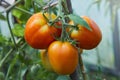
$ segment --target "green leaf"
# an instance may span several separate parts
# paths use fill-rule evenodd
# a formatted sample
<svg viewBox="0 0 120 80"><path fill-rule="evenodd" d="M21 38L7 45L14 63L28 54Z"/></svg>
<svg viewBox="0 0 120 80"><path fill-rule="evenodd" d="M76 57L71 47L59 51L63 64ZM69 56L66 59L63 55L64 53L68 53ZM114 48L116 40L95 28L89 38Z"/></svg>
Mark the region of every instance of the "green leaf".
<svg viewBox="0 0 120 80"><path fill-rule="evenodd" d="M31 15L30 14L26 14L26 13L21 11L17 9L13 9L12 12L13 17L14 16L16 20L18 20L22 23L26 23L26 22ZM20 8L24 10L26 10L24 6L23 5L19 5L18 8Z"/></svg>
<svg viewBox="0 0 120 80"><path fill-rule="evenodd" d="M84 27L85 27L89 30L91 30L90 26L88 24L84 19L79 16L74 14L71 14L67 16L72 20L73 20L73 21L75 24L79 24L83 26Z"/></svg>
<svg viewBox="0 0 120 80"><path fill-rule="evenodd" d="M19 19L22 15L23 13L20 11L16 9L13 9L12 11L12 15Z"/></svg>
<svg viewBox="0 0 120 80"><path fill-rule="evenodd" d="M18 37L23 37L24 35L24 29L21 24L15 24L13 29L12 30L14 35Z"/></svg>
<svg viewBox="0 0 120 80"><path fill-rule="evenodd" d="M0 20L6 20L6 18L1 12L0 15Z"/></svg>

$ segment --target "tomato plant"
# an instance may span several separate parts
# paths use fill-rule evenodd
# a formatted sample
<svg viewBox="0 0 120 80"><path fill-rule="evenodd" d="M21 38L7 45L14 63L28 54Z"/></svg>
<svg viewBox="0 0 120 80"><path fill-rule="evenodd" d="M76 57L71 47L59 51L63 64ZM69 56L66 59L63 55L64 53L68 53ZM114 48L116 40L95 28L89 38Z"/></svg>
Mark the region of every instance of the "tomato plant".
<svg viewBox="0 0 120 80"><path fill-rule="evenodd" d="M48 56L51 64L55 72L57 72L59 74L70 74L74 72L78 64L78 50L68 42L55 41L54 43L53 41L52 45L51 43L48 49Z"/></svg>
<svg viewBox="0 0 120 80"><path fill-rule="evenodd" d="M25 30L25 34L24 36L27 43L34 48L39 49L43 49L48 48L48 47L52 41L53 42L55 40L55 36L60 36L60 29L58 29L53 26L49 26L49 25L43 14L43 13L37 13L35 14L29 18L29 19L26 24ZM50 18L51 16L52 20L56 19L56 15L52 14L51 15L47 13L44 13L46 17L49 18Z"/></svg>
<svg viewBox="0 0 120 80"><path fill-rule="evenodd" d="M72 39L74 39L79 42L78 45L80 48L85 49L92 49L96 47L97 47L97 45L101 42L102 38L102 34L101 31L98 26L93 20L86 16L82 16L83 19L87 22L91 29L92 30L89 30L85 27L79 24L78 24L77 28L78 26L78 30L76 29L72 30L71 35L70 35ZM72 25L75 23L72 21L70 21L70 24Z"/></svg>

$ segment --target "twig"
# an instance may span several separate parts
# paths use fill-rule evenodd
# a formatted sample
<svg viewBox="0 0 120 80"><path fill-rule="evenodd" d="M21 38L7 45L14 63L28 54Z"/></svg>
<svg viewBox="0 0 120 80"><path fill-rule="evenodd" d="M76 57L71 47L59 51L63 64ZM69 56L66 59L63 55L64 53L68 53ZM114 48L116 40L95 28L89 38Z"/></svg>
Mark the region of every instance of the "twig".
<svg viewBox="0 0 120 80"><path fill-rule="evenodd" d="M10 33L12 37L15 47L16 49L17 47L13 33L11 27L9 19L9 13L8 11L6 15L7 19L8 27L10 31Z"/></svg>
<svg viewBox="0 0 120 80"><path fill-rule="evenodd" d="M79 59L80 67L83 78L83 80L87 80L86 73L84 69L84 67L82 57L80 51L79 54Z"/></svg>
<svg viewBox="0 0 120 80"><path fill-rule="evenodd" d="M13 48L9 50L9 51L5 56L0 62L0 68L1 68L5 61L8 57L15 49L16 48Z"/></svg>
<svg viewBox="0 0 120 80"><path fill-rule="evenodd" d="M26 13L30 15L32 15L34 14L28 11L18 7L13 7L16 9L22 12Z"/></svg>

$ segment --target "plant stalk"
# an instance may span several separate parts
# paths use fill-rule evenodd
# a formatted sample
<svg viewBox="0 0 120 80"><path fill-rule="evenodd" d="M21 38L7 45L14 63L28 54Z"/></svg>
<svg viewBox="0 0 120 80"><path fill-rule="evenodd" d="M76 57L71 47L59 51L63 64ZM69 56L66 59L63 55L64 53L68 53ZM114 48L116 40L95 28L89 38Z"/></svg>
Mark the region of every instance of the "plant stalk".
<svg viewBox="0 0 120 80"><path fill-rule="evenodd" d="M81 71L83 78L83 80L87 80L86 71L85 73L83 62L81 54L83 54L79 52L78 55L79 53L79 63Z"/></svg>
<svg viewBox="0 0 120 80"><path fill-rule="evenodd" d="M9 51L5 56L0 62L0 70L2 66L11 53L14 53L12 52L16 49L14 48L10 49Z"/></svg>
<svg viewBox="0 0 120 80"><path fill-rule="evenodd" d="M10 31L11 36L13 40L13 42L15 46L16 49L17 47L13 33L11 27L9 19L9 13L8 11L6 15L8 26L8 27Z"/></svg>
<svg viewBox="0 0 120 80"><path fill-rule="evenodd" d="M30 15L34 14L30 12L21 8L17 7L15 7L15 9L20 10L22 12L26 13Z"/></svg>

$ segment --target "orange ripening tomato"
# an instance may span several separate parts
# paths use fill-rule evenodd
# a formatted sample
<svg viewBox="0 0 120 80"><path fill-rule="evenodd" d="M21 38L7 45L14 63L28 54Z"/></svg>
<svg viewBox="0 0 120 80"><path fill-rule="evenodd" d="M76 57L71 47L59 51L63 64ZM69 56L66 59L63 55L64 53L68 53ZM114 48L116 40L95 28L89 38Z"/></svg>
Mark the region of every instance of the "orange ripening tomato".
<svg viewBox="0 0 120 80"><path fill-rule="evenodd" d="M51 64L54 71L59 74L65 75L70 74L74 72L78 64L78 52L77 48L72 45L68 42L54 41L56 42L51 43L49 47L48 48L48 55L50 63Z"/></svg>
<svg viewBox="0 0 120 80"><path fill-rule="evenodd" d="M49 47L47 46L49 46L51 42L55 41L55 36L58 37L60 36L61 32L61 30L57 28L56 28L53 26L49 26L47 21L43 15L42 13L37 13L35 14L29 18L29 19L26 24L24 36L27 43L32 47L36 49L45 49ZM56 15L52 14L51 14L51 18L52 20L56 19ZM48 13L45 13L45 15L48 19L50 16Z"/></svg>
<svg viewBox="0 0 120 80"><path fill-rule="evenodd" d="M49 61L47 50L41 50L40 55L42 62L43 66L49 71L53 71L52 67Z"/></svg>
<svg viewBox="0 0 120 80"><path fill-rule="evenodd" d="M74 39L79 42L78 46L83 49L90 50L88 49L92 49L96 47L97 47L97 45L101 42L102 38L102 34L97 24L92 20L88 17L86 16L82 16L83 19L87 22L91 29L92 30L89 30L83 26L79 25L78 26L79 30L75 30L75 28L71 33L71 35L70 35L72 39ZM75 23L72 21L70 21L70 24L72 25Z"/></svg>

